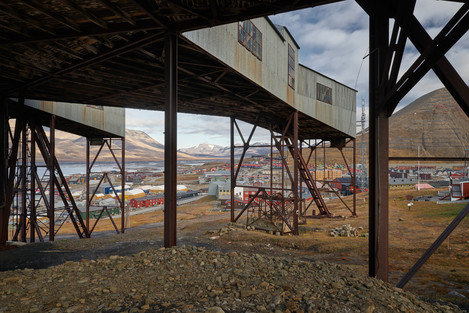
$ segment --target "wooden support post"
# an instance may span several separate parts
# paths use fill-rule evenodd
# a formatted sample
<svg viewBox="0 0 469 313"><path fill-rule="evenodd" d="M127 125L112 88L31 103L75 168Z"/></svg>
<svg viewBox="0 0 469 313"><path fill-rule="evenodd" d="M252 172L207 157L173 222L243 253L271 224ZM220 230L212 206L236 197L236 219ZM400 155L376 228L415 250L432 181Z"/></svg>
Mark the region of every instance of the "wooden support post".
<svg viewBox="0 0 469 313"><path fill-rule="evenodd" d="M178 53L177 49L178 43L178 33L168 32L165 39L165 84L166 82L165 94L165 166L164 219L164 247L171 247L176 245L177 203L176 205L177 185L177 113L178 91L178 75L177 71L178 63Z"/></svg>

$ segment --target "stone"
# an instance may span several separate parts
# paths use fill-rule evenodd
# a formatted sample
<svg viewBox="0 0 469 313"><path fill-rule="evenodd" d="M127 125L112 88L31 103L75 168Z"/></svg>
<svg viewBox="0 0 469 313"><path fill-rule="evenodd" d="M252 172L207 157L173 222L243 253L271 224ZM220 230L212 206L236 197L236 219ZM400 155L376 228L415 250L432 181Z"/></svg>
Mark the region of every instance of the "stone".
<svg viewBox="0 0 469 313"><path fill-rule="evenodd" d="M5 284L9 284L18 282L21 279L18 277L14 276L12 277L8 277L3 279L2 282Z"/></svg>
<svg viewBox="0 0 469 313"><path fill-rule="evenodd" d="M259 286L264 288L269 287L270 284L268 282L264 281L260 283Z"/></svg>
<svg viewBox="0 0 469 313"><path fill-rule="evenodd" d="M224 313L225 311L221 308L217 306L213 306L215 307L211 307L206 310L205 313Z"/></svg>
<svg viewBox="0 0 469 313"><path fill-rule="evenodd" d="M335 312L337 307L342 309L338 311L373 313L378 312L462 312L456 307L430 304L408 292L364 275L350 266L344 266L322 261L303 261L295 255L276 256L278 251L268 255L248 241L242 243L247 249L242 252L222 252L191 246L143 251L135 255L121 256L112 261L110 257L84 262L74 262L37 270L21 270L0 272L0 312L25 312L39 308L39 312L129 312L141 313L147 311L184 312L267 312ZM230 246L223 241L214 243L213 247L224 246L219 250L230 250ZM347 224L339 228L353 236L352 226ZM298 241L285 237L288 247L294 246ZM456 289L457 294L465 294L465 290ZM233 249L237 249L240 242L234 242ZM118 270L118 265L123 265L124 270ZM210 245L207 235L204 243ZM266 243L260 243L265 250ZM244 235L253 235L240 232Z"/></svg>
<svg viewBox="0 0 469 313"><path fill-rule="evenodd" d="M361 312L364 313L373 313L375 310L375 305L371 303L367 303L361 308Z"/></svg>
<svg viewBox="0 0 469 313"><path fill-rule="evenodd" d="M448 296L452 296L454 297L466 299L467 297L460 293L454 290L451 290L448 294Z"/></svg>
<svg viewBox="0 0 469 313"><path fill-rule="evenodd" d="M257 292L250 290L246 289L242 289L244 290L241 290L241 298L246 298L251 296Z"/></svg>

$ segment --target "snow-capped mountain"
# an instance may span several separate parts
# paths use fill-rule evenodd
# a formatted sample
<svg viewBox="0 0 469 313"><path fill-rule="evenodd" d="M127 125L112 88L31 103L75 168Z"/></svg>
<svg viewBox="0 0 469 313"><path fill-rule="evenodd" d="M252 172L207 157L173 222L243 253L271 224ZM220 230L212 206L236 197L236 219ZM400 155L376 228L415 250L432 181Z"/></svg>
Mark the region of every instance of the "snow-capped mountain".
<svg viewBox="0 0 469 313"><path fill-rule="evenodd" d="M184 148L177 150L180 152L185 153L194 157L203 158L229 158L231 152L229 147L225 147L218 145L204 143L193 147L188 148ZM246 156L249 157L253 155L266 155L270 153L270 148L258 147L252 147L247 150ZM243 150L242 148L235 148L235 156L238 157L242 154ZM267 145L264 143L254 143L253 146L258 145ZM241 146L239 143L234 146Z"/></svg>

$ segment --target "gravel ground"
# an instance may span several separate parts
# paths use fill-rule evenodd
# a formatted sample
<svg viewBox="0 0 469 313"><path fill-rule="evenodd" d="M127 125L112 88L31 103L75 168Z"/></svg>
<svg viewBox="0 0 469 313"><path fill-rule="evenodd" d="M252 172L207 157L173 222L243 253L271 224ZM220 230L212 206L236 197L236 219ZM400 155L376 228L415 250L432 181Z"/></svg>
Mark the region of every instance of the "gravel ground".
<svg viewBox="0 0 469 313"><path fill-rule="evenodd" d="M232 252L225 253L188 245L170 249L160 248L148 249L132 255L116 255L95 259L82 259L78 261L68 261L62 264L40 269L19 269L0 272L0 312L208 312L212 313L231 312L430 312L462 312L456 305L429 304L416 296L378 280L360 275L349 267L318 261L306 261L290 258Z"/></svg>

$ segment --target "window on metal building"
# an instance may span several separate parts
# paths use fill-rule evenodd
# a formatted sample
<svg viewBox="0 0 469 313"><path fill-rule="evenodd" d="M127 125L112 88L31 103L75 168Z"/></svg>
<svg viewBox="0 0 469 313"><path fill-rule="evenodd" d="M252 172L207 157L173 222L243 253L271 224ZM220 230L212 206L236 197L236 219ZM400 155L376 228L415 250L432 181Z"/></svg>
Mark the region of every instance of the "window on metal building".
<svg viewBox="0 0 469 313"><path fill-rule="evenodd" d="M250 51L254 55L260 60L262 60L262 34L256 26L249 20L247 21L243 21L238 23L238 41Z"/></svg>
<svg viewBox="0 0 469 313"><path fill-rule="evenodd" d="M331 104L332 104L332 88L325 86L319 83L317 83L317 100Z"/></svg>
<svg viewBox="0 0 469 313"><path fill-rule="evenodd" d="M293 88L295 87L295 52L289 43L288 48L288 85Z"/></svg>

